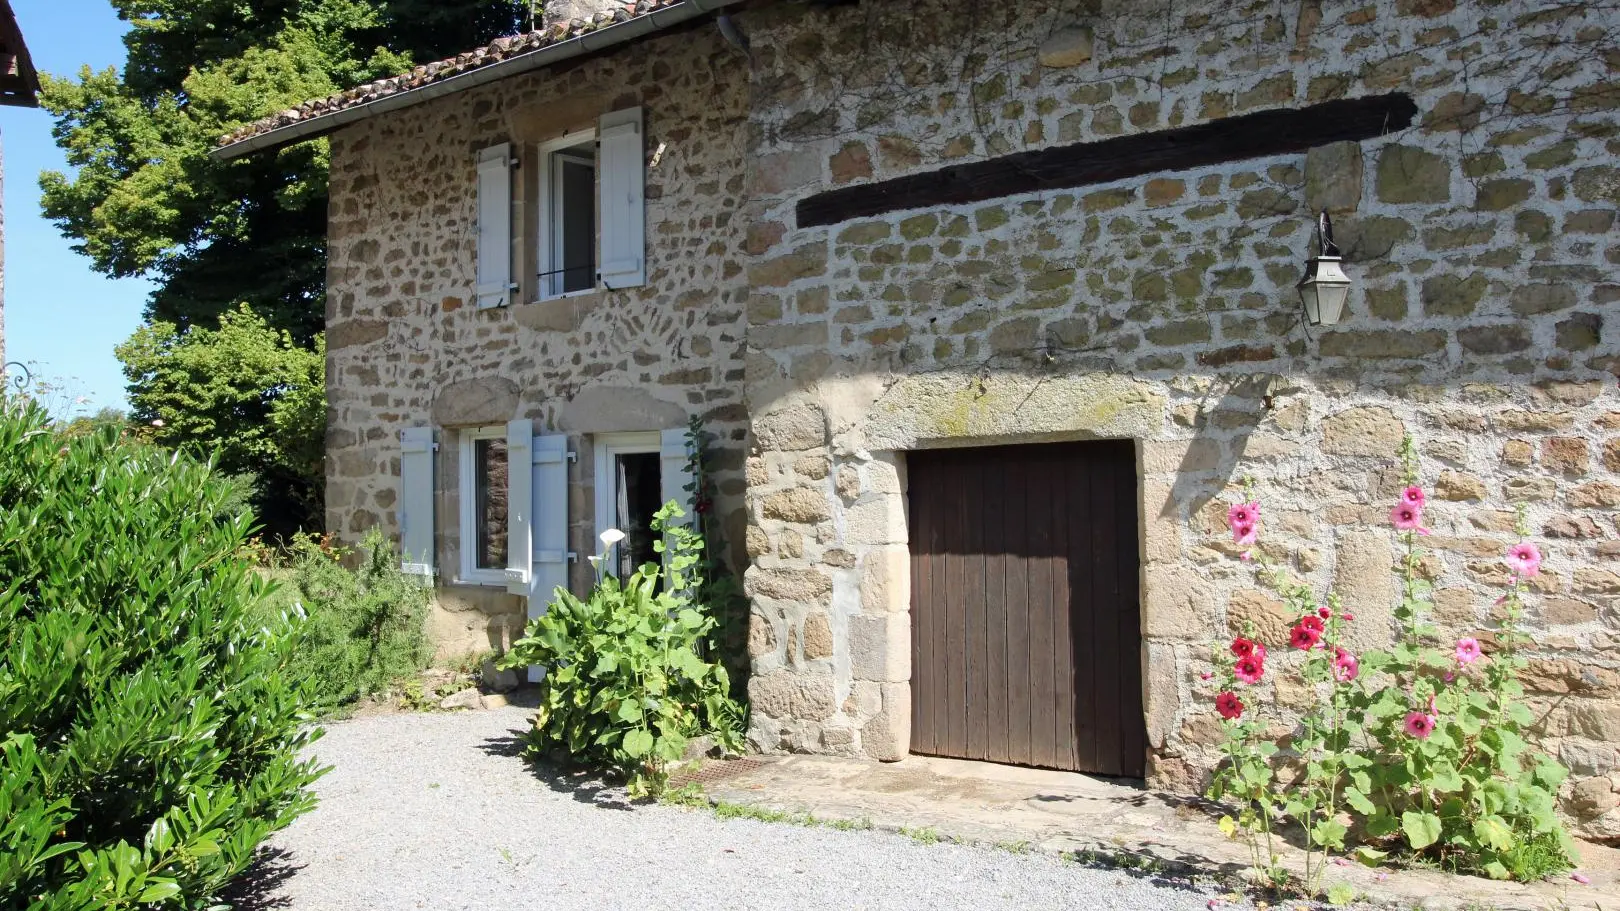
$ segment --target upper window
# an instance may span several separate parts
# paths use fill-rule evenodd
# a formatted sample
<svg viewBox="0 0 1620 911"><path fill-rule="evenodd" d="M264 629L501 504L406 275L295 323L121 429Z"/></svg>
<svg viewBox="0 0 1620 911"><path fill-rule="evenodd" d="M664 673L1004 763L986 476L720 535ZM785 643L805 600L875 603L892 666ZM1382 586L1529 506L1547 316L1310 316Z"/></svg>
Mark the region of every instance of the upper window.
<svg viewBox="0 0 1620 911"><path fill-rule="evenodd" d="M508 559L508 445L504 426L462 431L460 447L461 474L459 489L461 505L461 579L470 582L504 582Z"/></svg>
<svg viewBox="0 0 1620 911"><path fill-rule="evenodd" d="M540 147L540 213L538 239L539 288L542 297L553 297L592 289L596 286L598 242L597 217L597 189L598 153L595 130L568 136Z"/></svg>

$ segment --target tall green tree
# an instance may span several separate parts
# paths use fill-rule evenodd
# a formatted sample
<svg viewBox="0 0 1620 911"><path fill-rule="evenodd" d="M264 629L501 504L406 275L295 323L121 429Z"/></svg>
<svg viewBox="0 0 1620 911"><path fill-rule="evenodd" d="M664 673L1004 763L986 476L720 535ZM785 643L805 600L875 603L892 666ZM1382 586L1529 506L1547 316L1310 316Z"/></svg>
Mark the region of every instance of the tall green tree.
<svg viewBox="0 0 1620 911"><path fill-rule="evenodd" d="M220 318L244 305L301 349L314 351L323 323L328 151L325 141L314 141L224 164L207 157L222 134L286 107L409 68L412 61L443 58L517 30L528 17L527 0L111 0L120 17L129 23L126 66L97 72L85 68L75 77L44 76L42 102L55 118L54 135L74 173L42 173L43 210L98 271L113 277L145 276L157 283L145 313L152 328L190 341L184 346L132 339L123 354L161 359L224 341ZM125 360L137 413L164 370ZM201 431L187 446L232 450L233 440ZM263 477L280 468L275 463L242 466ZM260 398L276 396L267 377ZM298 523L315 528L318 510Z"/></svg>

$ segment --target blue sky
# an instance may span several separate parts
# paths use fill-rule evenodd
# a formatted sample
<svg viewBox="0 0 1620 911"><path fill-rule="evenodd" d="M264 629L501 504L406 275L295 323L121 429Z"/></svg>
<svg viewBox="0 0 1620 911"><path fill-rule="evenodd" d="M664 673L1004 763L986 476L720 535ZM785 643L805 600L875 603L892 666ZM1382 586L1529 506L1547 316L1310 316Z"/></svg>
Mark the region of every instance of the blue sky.
<svg viewBox="0 0 1620 911"><path fill-rule="evenodd" d="M0 137L4 158L4 327L6 360L25 362L40 378L65 384L68 398L86 397L88 411L104 406L126 407L124 380L112 349L136 329L150 285L139 279L110 280L91 270L89 259L71 251L69 242L40 214L38 176L43 169L66 170L65 160L51 139L51 118L42 110L0 107ZM122 65L124 24L105 0L11 0L36 68L57 75L75 74L84 63L96 69Z"/></svg>

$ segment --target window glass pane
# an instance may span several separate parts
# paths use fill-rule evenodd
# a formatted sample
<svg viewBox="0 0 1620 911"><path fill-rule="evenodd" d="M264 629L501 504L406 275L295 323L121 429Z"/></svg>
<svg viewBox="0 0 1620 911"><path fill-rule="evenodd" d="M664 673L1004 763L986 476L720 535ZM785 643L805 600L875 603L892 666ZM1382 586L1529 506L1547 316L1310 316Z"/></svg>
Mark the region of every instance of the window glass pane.
<svg viewBox="0 0 1620 911"><path fill-rule="evenodd" d="M588 143L554 153L552 161L554 196L552 231L554 237L552 270L557 270L552 285L560 294L594 288L596 265L596 165L594 144Z"/></svg>
<svg viewBox="0 0 1620 911"><path fill-rule="evenodd" d="M476 566L481 569L505 569L507 565L508 468L506 441L499 439L487 439L474 442L476 488L475 492Z"/></svg>
<svg viewBox="0 0 1620 911"><path fill-rule="evenodd" d="M660 456L657 452L616 455L616 527L627 535L617 548L617 574L624 579L643 564L659 561L653 547L654 537L651 526L654 515L661 506Z"/></svg>

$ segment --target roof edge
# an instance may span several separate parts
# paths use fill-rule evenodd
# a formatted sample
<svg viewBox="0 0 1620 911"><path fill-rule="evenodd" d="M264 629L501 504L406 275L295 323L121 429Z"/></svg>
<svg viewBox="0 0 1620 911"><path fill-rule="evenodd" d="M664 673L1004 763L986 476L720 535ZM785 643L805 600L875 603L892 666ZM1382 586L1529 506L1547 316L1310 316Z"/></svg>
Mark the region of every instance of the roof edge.
<svg viewBox="0 0 1620 911"><path fill-rule="evenodd" d="M571 59L614 47L694 19L724 7L735 5L744 0L684 0L676 5L654 10L644 15L578 35L552 45L401 92L278 127L211 150L209 156L217 161L228 161L329 134L349 124Z"/></svg>

